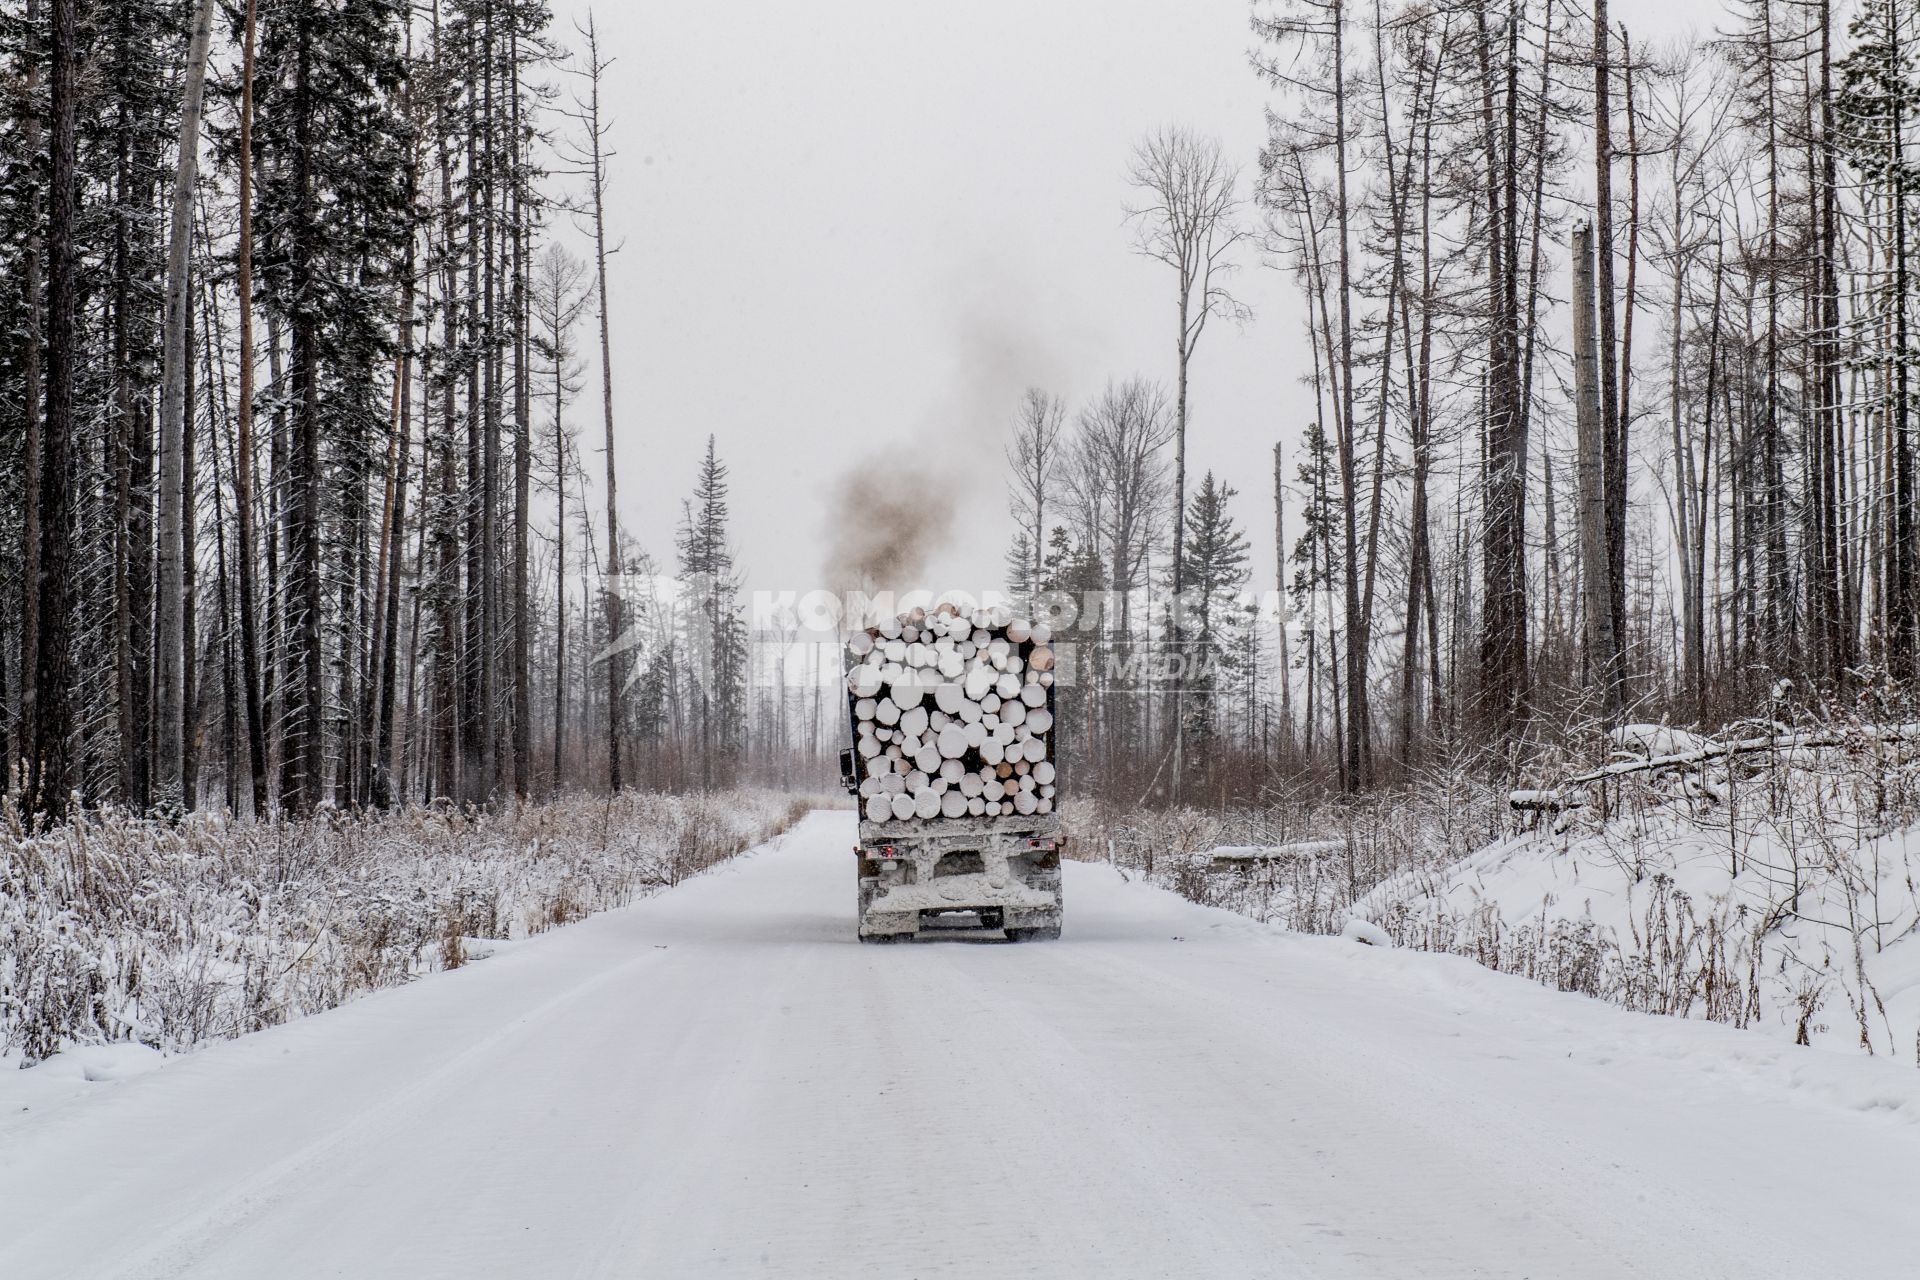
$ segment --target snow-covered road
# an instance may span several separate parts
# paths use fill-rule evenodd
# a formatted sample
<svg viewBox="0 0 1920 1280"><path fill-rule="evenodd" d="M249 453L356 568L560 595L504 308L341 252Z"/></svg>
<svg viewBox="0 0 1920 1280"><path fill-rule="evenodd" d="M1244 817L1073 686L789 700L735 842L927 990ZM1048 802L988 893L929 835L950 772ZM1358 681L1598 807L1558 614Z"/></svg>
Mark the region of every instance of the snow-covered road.
<svg viewBox="0 0 1920 1280"><path fill-rule="evenodd" d="M852 813L818 813L771 846L650 901L514 946L470 967L199 1053L51 1107L0 1114L0 1277L315 1277L1078 1276L1101 1277L1796 1277L1912 1274L1920 1189L1920 1074L1912 1066L1797 1050L1753 1033L1627 1014L1449 959L1283 935L1124 881L1106 867L1069 865L1064 942L864 948L853 943Z"/></svg>

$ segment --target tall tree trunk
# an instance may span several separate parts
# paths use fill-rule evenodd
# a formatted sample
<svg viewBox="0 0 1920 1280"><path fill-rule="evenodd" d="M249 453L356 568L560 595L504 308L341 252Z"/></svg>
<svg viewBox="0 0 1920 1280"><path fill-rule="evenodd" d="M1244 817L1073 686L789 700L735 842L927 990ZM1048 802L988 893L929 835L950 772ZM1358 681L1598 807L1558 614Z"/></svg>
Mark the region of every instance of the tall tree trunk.
<svg viewBox="0 0 1920 1280"><path fill-rule="evenodd" d="M14 759L32 756L37 714L37 651L40 587L39 563L42 533L41 502L43 475L43 412L42 359L44 320L41 297L43 250L41 230L42 194L37 182L30 185L25 201L28 226L22 252L22 311L26 329L22 344L21 379L23 438L20 649L17 679L19 692L14 723L16 741L0 771L0 791L11 787ZM27 41L23 79L22 145L27 155L39 155L44 132L38 102L41 68L47 51L31 43L40 23L40 0L26 0ZM33 796L24 773L18 781L32 805Z"/></svg>
<svg viewBox="0 0 1920 1280"><path fill-rule="evenodd" d="M192 204L197 168L202 103L214 0L197 0L186 68L170 216L159 455L158 601L155 616L155 685L158 749L155 764L155 794L160 805L190 807L193 798L185 794L186 646L191 642L185 633L184 533L188 497L185 465L188 367L187 330L192 237Z"/></svg>
<svg viewBox="0 0 1920 1280"><path fill-rule="evenodd" d="M1357 480L1355 456L1355 372L1352 323L1351 215L1348 186L1348 141L1344 68L1345 0L1335 0L1331 8L1335 117L1335 155L1340 387L1337 446L1342 489L1343 559L1347 691L1343 778L1347 790L1356 790L1368 781L1372 764L1365 754L1370 720L1367 697L1368 635L1361 598L1357 516Z"/></svg>
<svg viewBox="0 0 1920 1280"><path fill-rule="evenodd" d="M512 609L513 635L513 710L512 777L515 794L523 799L528 795L531 764L531 615L529 598L531 489L530 302L527 280L531 212L526 191L518 19L517 12L509 32L510 154L514 163L511 176L513 194L511 284L514 327L513 370L514 404L513 477L514 492Z"/></svg>
<svg viewBox="0 0 1920 1280"><path fill-rule="evenodd" d="M39 515L41 534L37 574L35 700L27 796L29 808L56 822L66 817L73 780L69 738L71 726L72 502L73 378L77 357L75 348L76 250L76 0L51 0L50 133L47 205L47 290L46 411L42 447Z"/></svg>
<svg viewBox="0 0 1920 1280"><path fill-rule="evenodd" d="M1587 679L1601 691L1603 712L1611 718L1619 710L1618 652L1610 590L1607 509L1605 422L1603 417L1594 316L1594 255L1591 226L1583 223L1573 230L1573 330L1577 460L1577 523Z"/></svg>
<svg viewBox="0 0 1920 1280"><path fill-rule="evenodd" d="M240 676L244 684L252 804L256 816L267 813L269 764L261 683L264 673L258 630L258 608L253 567L256 539L254 522L253 439L254 360L252 306L252 145L254 65L257 28L257 0L246 0L243 24L237 191L238 220L237 275L238 310L238 383L234 469L236 489L235 500L238 545L236 557L242 654Z"/></svg>
<svg viewBox="0 0 1920 1280"><path fill-rule="evenodd" d="M608 727L609 787L616 792L622 788L621 708L624 662L622 653L617 652L622 634L622 608L620 592L622 569L617 498L617 486L604 209L604 165L600 108L600 82L604 66L598 57L596 30L590 13L587 25L590 96L587 125L590 144L590 179L594 236L606 466L607 556L608 589L604 593L608 642Z"/></svg>
<svg viewBox="0 0 1920 1280"><path fill-rule="evenodd" d="M1615 278L1615 249L1612 177L1614 154L1611 132L1611 34L1606 0L1593 0L1594 154L1599 395L1605 456L1604 475L1607 540L1607 590L1615 665L1608 673L1609 684L1622 680L1626 624L1625 579L1626 471L1625 438L1619 417L1618 323ZM1618 704L1621 691L1613 690L1607 699L1610 708Z"/></svg>

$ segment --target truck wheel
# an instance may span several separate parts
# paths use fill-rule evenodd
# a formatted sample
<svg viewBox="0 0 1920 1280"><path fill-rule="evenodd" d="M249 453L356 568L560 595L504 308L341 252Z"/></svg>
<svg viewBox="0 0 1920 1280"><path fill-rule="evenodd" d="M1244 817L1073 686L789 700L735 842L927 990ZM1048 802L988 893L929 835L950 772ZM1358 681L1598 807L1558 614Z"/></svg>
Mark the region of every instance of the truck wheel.
<svg viewBox="0 0 1920 1280"><path fill-rule="evenodd" d="M1004 930L1007 940L1011 942L1056 941L1061 937L1061 926L1056 925L1043 927L1009 928Z"/></svg>

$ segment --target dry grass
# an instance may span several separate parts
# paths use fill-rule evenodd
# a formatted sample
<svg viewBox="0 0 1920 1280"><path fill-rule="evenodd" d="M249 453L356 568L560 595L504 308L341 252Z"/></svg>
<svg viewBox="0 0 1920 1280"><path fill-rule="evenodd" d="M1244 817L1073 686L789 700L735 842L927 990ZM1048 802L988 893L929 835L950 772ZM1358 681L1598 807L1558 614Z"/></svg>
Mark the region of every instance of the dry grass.
<svg viewBox="0 0 1920 1280"><path fill-rule="evenodd" d="M175 825L108 812L32 837L14 820L0 827L0 1052L36 1062L70 1043L134 1040L173 1052L331 1008L364 992L469 962L468 939L522 938L634 900L685 879L787 828L815 803L778 792L740 791L703 796L565 797L542 804L466 813L439 806L382 815L327 814L299 822L240 822L203 814Z"/></svg>

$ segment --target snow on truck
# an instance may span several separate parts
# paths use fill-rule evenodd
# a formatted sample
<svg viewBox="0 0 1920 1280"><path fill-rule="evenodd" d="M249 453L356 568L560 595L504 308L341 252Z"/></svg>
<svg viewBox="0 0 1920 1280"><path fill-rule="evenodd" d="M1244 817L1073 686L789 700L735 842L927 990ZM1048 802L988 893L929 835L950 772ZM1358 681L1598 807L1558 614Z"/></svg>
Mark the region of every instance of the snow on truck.
<svg viewBox="0 0 1920 1280"><path fill-rule="evenodd" d="M858 932L861 942L911 941L925 931L969 928L1001 931L1011 941L1057 939L1061 929L1060 830L1053 745L1055 657L1048 628L1019 621L1002 608L963 611L946 603L931 610L918 609L851 634L848 644L848 709L852 746L842 752L842 779L859 804Z"/></svg>

